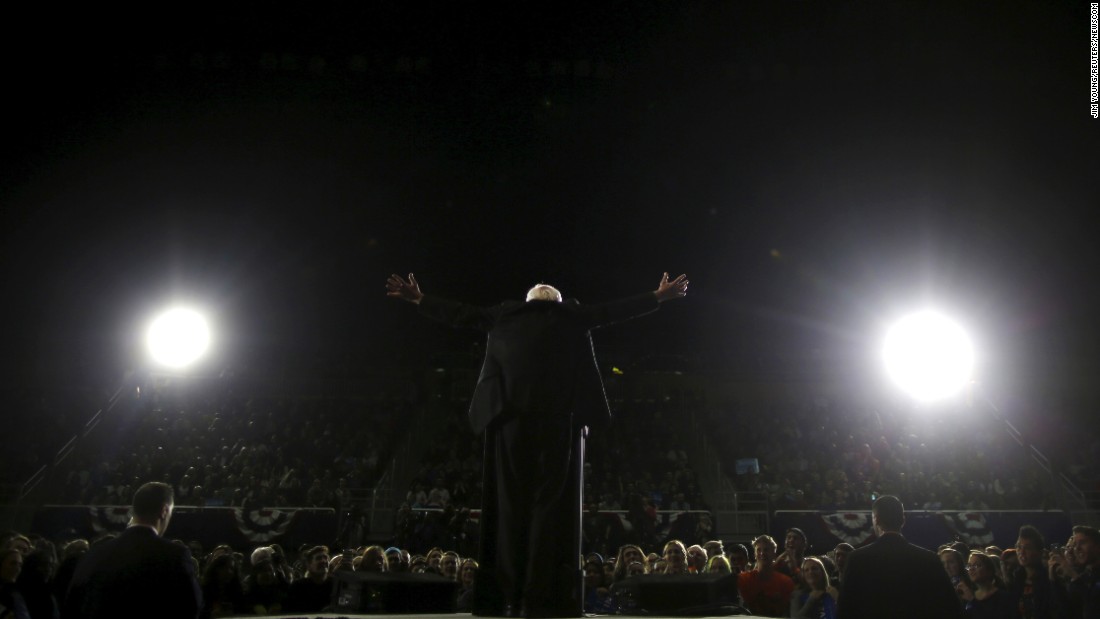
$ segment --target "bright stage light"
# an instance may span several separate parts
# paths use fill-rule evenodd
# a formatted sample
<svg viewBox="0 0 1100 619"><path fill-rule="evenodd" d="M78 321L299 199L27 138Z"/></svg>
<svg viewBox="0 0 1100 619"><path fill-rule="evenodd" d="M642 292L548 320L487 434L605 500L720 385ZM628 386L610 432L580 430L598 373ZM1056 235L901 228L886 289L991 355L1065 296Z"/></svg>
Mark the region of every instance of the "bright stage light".
<svg viewBox="0 0 1100 619"><path fill-rule="evenodd" d="M206 352L210 341L210 333L206 320L196 311L183 308L177 308L168 311L156 318L149 327L146 339L149 350L154 360L161 364L175 368L181 368L194 362Z"/></svg>
<svg viewBox="0 0 1100 619"><path fill-rule="evenodd" d="M973 353L969 339L960 327L948 319L933 312L922 312L905 317L892 327L887 334L883 352L888 374L903 389L917 399L927 401L939 399L955 394L967 384L971 377Z"/></svg>

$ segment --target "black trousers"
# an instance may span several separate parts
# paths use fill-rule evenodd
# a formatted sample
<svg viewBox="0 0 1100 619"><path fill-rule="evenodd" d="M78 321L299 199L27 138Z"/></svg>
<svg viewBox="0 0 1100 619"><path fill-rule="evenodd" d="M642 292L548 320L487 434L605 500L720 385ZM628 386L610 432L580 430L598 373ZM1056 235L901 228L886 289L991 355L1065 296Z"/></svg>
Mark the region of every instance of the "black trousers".
<svg viewBox="0 0 1100 619"><path fill-rule="evenodd" d="M504 416L486 429L481 522L480 568L475 591L474 614L499 617L508 609L515 616L521 612L531 615L571 617L581 616L583 608L583 574L580 568L581 518L581 484L584 430L574 428L568 414L523 414Z"/></svg>

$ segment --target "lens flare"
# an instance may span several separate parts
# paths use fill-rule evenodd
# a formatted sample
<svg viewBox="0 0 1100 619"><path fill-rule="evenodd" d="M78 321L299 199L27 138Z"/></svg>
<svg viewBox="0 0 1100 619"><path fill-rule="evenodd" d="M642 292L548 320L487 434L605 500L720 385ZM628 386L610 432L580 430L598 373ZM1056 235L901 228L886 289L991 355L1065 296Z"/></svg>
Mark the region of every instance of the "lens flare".
<svg viewBox="0 0 1100 619"><path fill-rule="evenodd" d="M175 368L185 367L200 358L208 349L210 341L210 332L206 321L201 314L193 310L184 308L176 308L168 311L156 318L149 327L146 339L148 348L154 360L163 365Z"/></svg>
<svg viewBox="0 0 1100 619"><path fill-rule="evenodd" d="M887 372L893 381L918 400L929 401L948 397L960 391L970 380L973 362L973 352L969 339L959 326L942 315L928 310L905 317L892 327L887 334L883 351Z"/></svg>

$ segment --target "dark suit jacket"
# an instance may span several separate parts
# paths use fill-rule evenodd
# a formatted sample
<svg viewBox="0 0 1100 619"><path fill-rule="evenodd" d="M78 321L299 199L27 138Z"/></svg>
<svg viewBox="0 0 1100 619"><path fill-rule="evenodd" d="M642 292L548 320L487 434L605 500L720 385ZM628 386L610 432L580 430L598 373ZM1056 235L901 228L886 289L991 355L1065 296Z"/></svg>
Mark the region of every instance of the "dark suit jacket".
<svg viewBox="0 0 1100 619"><path fill-rule="evenodd" d="M838 619L954 619L963 617L962 609L947 575L936 555L926 549L910 544L899 534L887 533L869 545L850 552L843 579L844 587L838 602Z"/></svg>
<svg viewBox="0 0 1100 619"><path fill-rule="evenodd" d="M428 317L459 327L474 328L489 332L484 362L471 403L469 414L472 428L479 434L499 415L505 412L512 414L537 414L541 412L571 412L578 425L601 426L610 422L610 413L589 334L590 329L654 311L659 307L654 293L646 293L617 301L587 306L572 300L559 303L551 301L507 302L491 307L479 307L445 300L425 295L419 305L419 311Z"/></svg>
<svg viewBox="0 0 1100 619"><path fill-rule="evenodd" d="M62 619L114 619L147 617L190 619L196 618L203 603L190 551L185 547L160 538L149 527L135 526L127 529L117 538L97 545L84 556L77 567L62 607Z"/></svg>

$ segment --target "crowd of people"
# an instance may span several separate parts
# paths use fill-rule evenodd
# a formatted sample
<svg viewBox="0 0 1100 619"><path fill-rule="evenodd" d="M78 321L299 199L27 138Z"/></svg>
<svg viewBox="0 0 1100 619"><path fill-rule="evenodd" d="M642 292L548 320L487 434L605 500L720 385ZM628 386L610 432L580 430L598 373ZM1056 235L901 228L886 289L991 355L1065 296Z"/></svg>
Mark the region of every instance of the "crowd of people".
<svg viewBox="0 0 1100 619"><path fill-rule="evenodd" d="M707 405L674 400L616 401L616 424L590 437L585 466L584 502L605 511L709 509L689 454L699 444L682 419L687 406L704 422L710 445L739 490L764 492L772 509L860 510L871 495L896 494L916 509L1027 509L1057 506L1049 480L1005 430L987 414L971 410L929 417L898 406L869 410L823 402L777 405L765 410L742 410L737 404ZM374 486L410 416L411 400L275 399L204 385L151 390L134 402L132 412L105 416L96 432L111 439L100 449L77 449L65 464L65 487L59 502L78 504L125 504L138 479L160 478L174 485L179 504L240 507L341 507L351 489ZM440 438L429 443L405 498L411 508L480 507L482 441L467 428L464 411L458 406L441 420ZM1065 436L1063 471L1084 490L1094 490L1097 472L1089 457L1100 449L1095 433L1079 428L1076 434L1060 431L1055 423L1035 431L1037 442ZM13 455L22 456L5 469L9 482L21 481L54 454L33 440L13 445ZM59 428L74 421L64 405L36 402L33 416ZM66 431L22 433L34 437L67 434Z"/></svg>
<svg viewBox="0 0 1100 619"><path fill-rule="evenodd" d="M782 549L768 534L753 539L750 550L743 544L724 545L719 539L688 546L679 540L669 540L658 554L628 543L607 557L593 552L583 558L585 612L601 614L628 614L642 611L630 585L638 580L669 575L732 575L733 579L717 580L724 606L740 606L756 616L835 619L838 603L846 593L845 567L853 548L844 542L823 555L808 556L806 535L799 529L789 529L784 536ZM288 553L277 544L256 546L243 553L225 545L206 550L196 543L173 542L187 548L201 594L200 618L324 611L331 606L334 578L337 571L392 573L432 573L455 582L454 607L458 612L469 612L479 562L452 549L435 547L416 555L401 547L368 546L335 550L322 545L304 545ZM965 616L987 619L1064 619L1099 616L1100 610L1100 533L1092 527L1078 526L1065 546L1047 546L1038 530L1024 526L1014 548L970 548L960 542L942 545L936 552L955 591L959 609ZM118 537L116 533L92 540L75 539L58 546L48 539L8 531L0 539L0 617L52 619L62 616L70 585L83 557L96 547ZM679 600L683 607L697 606L700 600Z"/></svg>
<svg viewBox="0 0 1100 619"><path fill-rule="evenodd" d="M744 411L735 406L711 407L707 412L707 422L725 470L733 474L739 489L766 492L774 509L864 510L872 495L895 494L914 509L942 510L1033 509L1057 506L1049 479L1032 460L1030 455L990 413L961 405L950 411L925 412L906 405L869 409L829 402L809 402L801 406L776 406L766 411ZM747 459L756 466L738 466Z"/></svg>
<svg viewBox="0 0 1100 619"><path fill-rule="evenodd" d="M141 480L158 479L173 485L179 505L257 508L287 507L343 507L354 488L374 487L393 452L393 440L411 419L409 402L398 400L359 400L336 398L272 399L205 387L191 388L154 389L133 400L131 410L115 412L89 440L105 441L101 448L79 450L66 470L63 502L74 504L125 505Z"/></svg>

